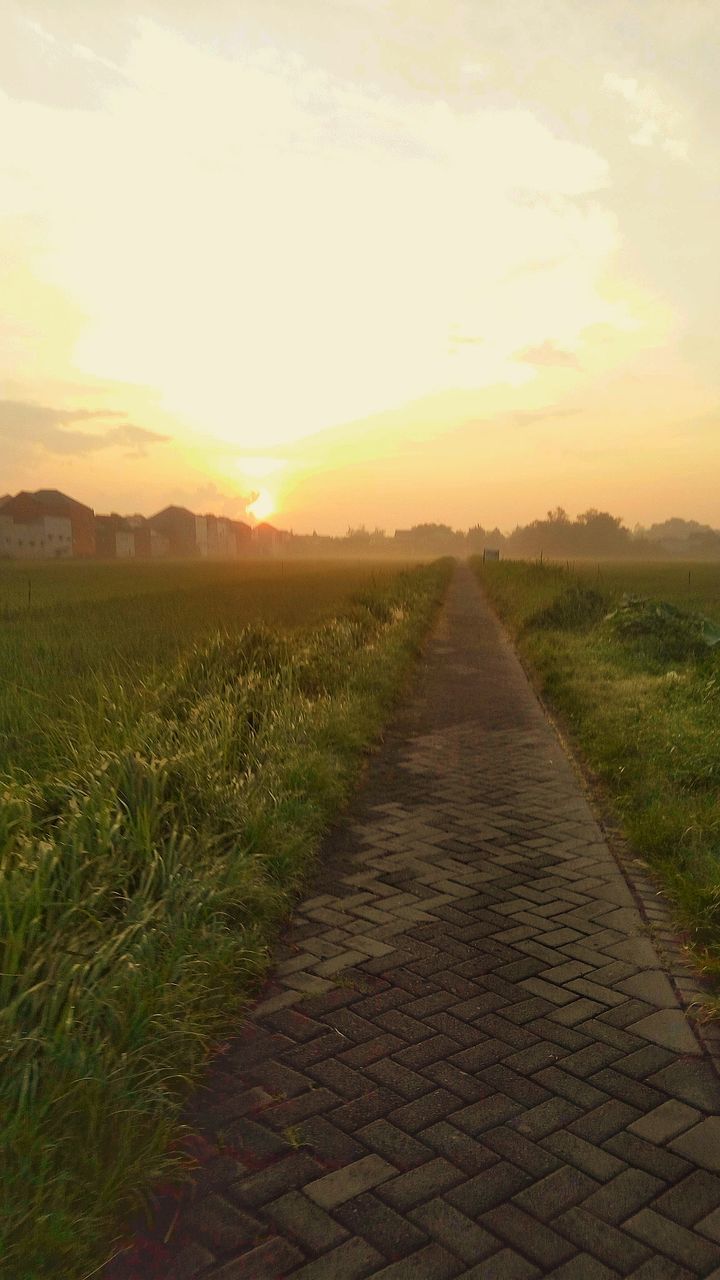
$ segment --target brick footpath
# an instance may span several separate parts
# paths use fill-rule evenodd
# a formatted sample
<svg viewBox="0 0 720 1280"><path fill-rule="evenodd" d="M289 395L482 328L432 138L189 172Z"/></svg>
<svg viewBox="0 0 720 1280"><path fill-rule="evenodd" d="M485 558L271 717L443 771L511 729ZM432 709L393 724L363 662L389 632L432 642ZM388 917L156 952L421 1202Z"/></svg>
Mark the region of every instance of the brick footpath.
<svg viewBox="0 0 720 1280"><path fill-rule="evenodd" d="M663 910L645 882L629 885L603 838L567 757L468 570L458 569L426 657L415 697L390 734L352 816L328 843L315 893L300 905L279 949L277 967L239 1036L217 1059L188 1113L200 1168L190 1191L157 1197L154 1219L103 1272L104 1280L447 1280L525 1280L542 1275L561 1280L679 1280L720 1275L720 1081L677 996L696 990L675 959L665 966L654 945Z"/></svg>

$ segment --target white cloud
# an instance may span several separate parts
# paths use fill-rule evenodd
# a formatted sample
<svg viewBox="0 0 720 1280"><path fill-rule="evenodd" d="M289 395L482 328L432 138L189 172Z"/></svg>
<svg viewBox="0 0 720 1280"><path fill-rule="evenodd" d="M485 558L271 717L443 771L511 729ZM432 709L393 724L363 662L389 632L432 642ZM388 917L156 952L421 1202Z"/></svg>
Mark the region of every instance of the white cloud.
<svg viewBox="0 0 720 1280"><path fill-rule="evenodd" d="M500 379L516 385L536 376L512 358L519 347L541 344L549 332L570 348L590 324L627 324L627 305L604 296L600 285L619 241L615 218L603 205L608 166L598 152L560 136L528 110L514 108L455 109L445 102L409 102L329 77L297 57L266 49L232 56L198 46L150 22L141 22L122 79L107 89L102 110L61 110L0 97L0 126L15 208L42 228L46 247L36 269L68 294L89 319L74 357L83 374L159 387L167 409L246 448L264 447L449 386L480 386ZM448 344L448 332L483 336L483 343ZM517 271L530 260L549 263L543 272Z"/></svg>
<svg viewBox="0 0 720 1280"><path fill-rule="evenodd" d="M29 18L21 18L21 23L30 31L57 57L62 57L67 54L75 58L116 73L121 73L121 68L114 62L100 55L86 44L76 41L61 41L50 31L37 21Z"/></svg>
<svg viewBox="0 0 720 1280"><path fill-rule="evenodd" d="M676 158L687 158L687 144L681 137L681 119L679 113L667 105L650 85L641 85L637 79L609 72L604 75L603 83L606 90L622 98L632 108L634 117L634 130L630 135L630 141L635 145L645 147L657 146Z"/></svg>

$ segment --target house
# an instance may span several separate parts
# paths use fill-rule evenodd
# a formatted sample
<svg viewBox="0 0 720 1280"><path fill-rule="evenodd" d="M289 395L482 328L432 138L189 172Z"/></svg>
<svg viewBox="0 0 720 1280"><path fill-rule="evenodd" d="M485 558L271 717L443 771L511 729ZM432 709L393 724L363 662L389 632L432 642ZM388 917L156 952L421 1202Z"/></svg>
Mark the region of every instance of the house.
<svg viewBox="0 0 720 1280"><path fill-rule="evenodd" d="M56 517L44 516L34 520L16 520L10 515L0 512L0 556L4 557L28 559L47 558L68 558L72 556L72 527L69 520Z"/></svg>
<svg viewBox="0 0 720 1280"><path fill-rule="evenodd" d="M3 515L0 519L0 555L14 559L31 559L44 558L47 553L45 547L45 530L43 520L31 521L14 520L11 516Z"/></svg>
<svg viewBox="0 0 720 1280"><path fill-rule="evenodd" d="M149 558L152 554L152 540L153 532L146 518L141 515L132 515L124 518L125 525L134 533L135 553L135 558Z"/></svg>
<svg viewBox="0 0 720 1280"><path fill-rule="evenodd" d="M205 522L206 532L206 554L212 558L218 557L219 529L219 518L212 514L206 514L203 518Z"/></svg>
<svg viewBox="0 0 720 1280"><path fill-rule="evenodd" d="M212 558L227 558L237 556L239 549L239 543L242 539L238 537L238 529L246 529L248 542L250 537L250 527L238 522L233 521L227 517L208 514L203 518L206 523L206 531L207 555Z"/></svg>
<svg viewBox="0 0 720 1280"><path fill-rule="evenodd" d="M168 538L153 527L147 518L139 514L125 517L125 523L134 531L135 539L135 558L154 558L170 556L170 543Z"/></svg>
<svg viewBox="0 0 720 1280"><path fill-rule="evenodd" d="M214 533L214 551L211 553L223 558L227 558L236 554L236 545L234 532L230 520L226 517L216 517Z"/></svg>
<svg viewBox="0 0 720 1280"><path fill-rule="evenodd" d="M106 516L96 516L96 553L100 558L119 559L134 559L136 555L136 532L125 518L114 513Z"/></svg>
<svg viewBox="0 0 720 1280"><path fill-rule="evenodd" d="M173 556L180 558L228 558L257 554L275 557L290 540L292 535L265 522L253 528L243 521L209 513L197 515L185 507L170 505L149 518L139 514L123 516L115 512L96 516L91 508L56 490L45 489L34 492L23 491L15 495L0 496L0 557L25 558L85 557L96 556L105 559L144 559Z"/></svg>
<svg viewBox="0 0 720 1280"><path fill-rule="evenodd" d="M232 549L231 554L240 556L248 554L252 551L252 527L243 521L229 519L231 543Z"/></svg>
<svg viewBox="0 0 720 1280"><path fill-rule="evenodd" d="M72 554L76 557L92 557L95 553L95 519L93 509L58 491L45 489L36 491L32 496L44 508L46 515L60 519L69 519L72 527Z"/></svg>
<svg viewBox="0 0 720 1280"><path fill-rule="evenodd" d="M197 517L186 508L171 505L150 518L148 522L152 529L167 539L170 555L178 557L195 557L200 554L198 540Z"/></svg>
<svg viewBox="0 0 720 1280"><path fill-rule="evenodd" d="M94 514L90 508L54 490L43 490L36 493L22 491L13 497L4 499L0 508L0 555L16 558L51 558L93 555L95 546Z"/></svg>
<svg viewBox="0 0 720 1280"><path fill-rule="evenodd" d="M282 548L290 539L290 535L285 531L279 530L265 521L252 528L252 540L256 550L262 555L275 556L279 554Z"/></svg>
<svg viewBox="0 0 720 1280"><path fill-rule="evenodd" d="M195 533L196 553L205 559L209 555L209 523L215 518L197 514L194 518L195 522Z"/></svg>

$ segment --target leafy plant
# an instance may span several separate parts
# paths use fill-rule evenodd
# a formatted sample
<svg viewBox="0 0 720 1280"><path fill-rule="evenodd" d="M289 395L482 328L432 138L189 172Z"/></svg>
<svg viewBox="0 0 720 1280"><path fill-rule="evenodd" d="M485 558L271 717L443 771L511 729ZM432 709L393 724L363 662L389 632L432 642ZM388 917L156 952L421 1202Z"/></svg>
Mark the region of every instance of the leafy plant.
<svg viewBox="0 0 720 1280"><path fill-rule="evenodd" d="M698 613L685 611L666 601L658 601L631 594L624 594L619 605L606 616L606 620L617 635L629 639L639 638L652 641L659 655L672 659L686 659L701 655L704 650L712 649L720 643L720 625Z"/></svg>

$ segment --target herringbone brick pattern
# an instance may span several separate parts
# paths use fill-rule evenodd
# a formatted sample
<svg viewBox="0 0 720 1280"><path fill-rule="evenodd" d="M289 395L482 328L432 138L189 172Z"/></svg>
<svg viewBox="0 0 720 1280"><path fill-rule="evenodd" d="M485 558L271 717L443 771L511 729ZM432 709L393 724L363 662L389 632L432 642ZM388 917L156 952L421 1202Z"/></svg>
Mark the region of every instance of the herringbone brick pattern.
<svg viewBox="0 0 720 1280"><path fill-rule="evenodd" d="M417 697L375 767L354 824L338 833L327 851L317 892L299 907L269 982L239 1038L229 1045L190 1108L200 1168L191 1191L159 1200L154 1224L105 1271L106 1280L364 1280L406 1280L634 1277L638 1280L720 1276L720 1082L677 998L678 988L694 991L693 975L664 971L637 899L610 853L562 749L468 572L459 570L429 653Z"/></svg>

